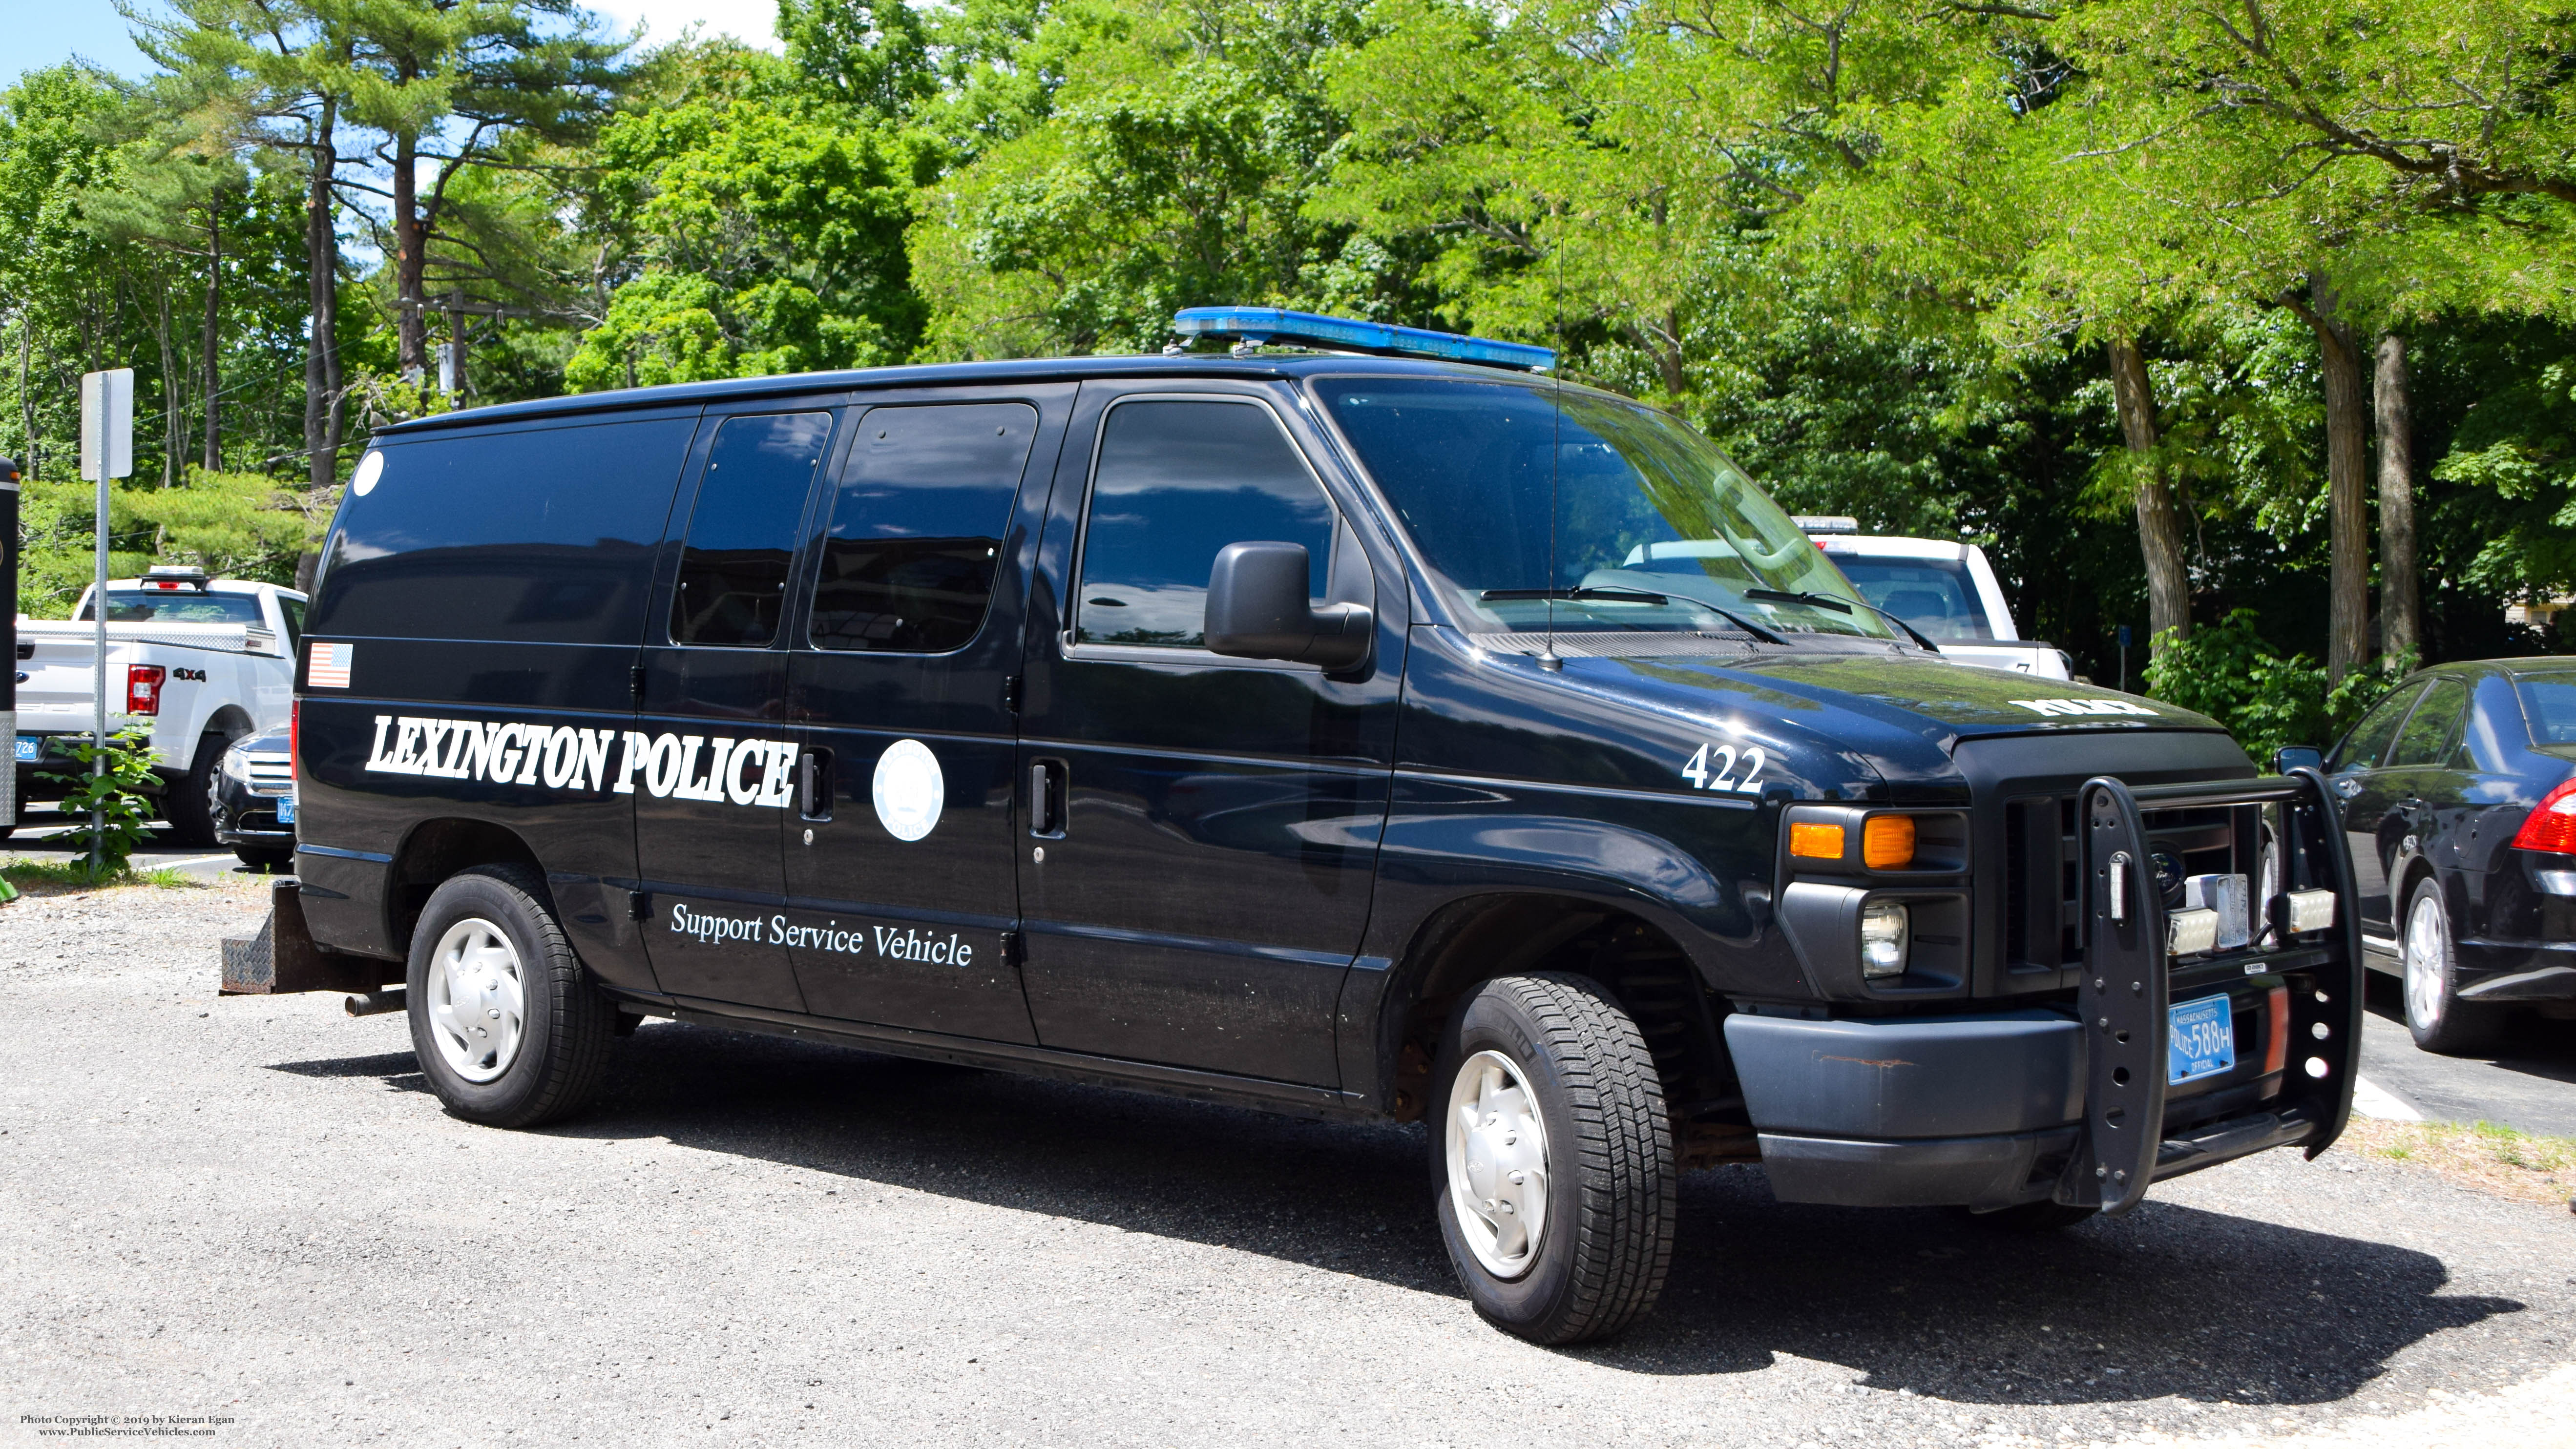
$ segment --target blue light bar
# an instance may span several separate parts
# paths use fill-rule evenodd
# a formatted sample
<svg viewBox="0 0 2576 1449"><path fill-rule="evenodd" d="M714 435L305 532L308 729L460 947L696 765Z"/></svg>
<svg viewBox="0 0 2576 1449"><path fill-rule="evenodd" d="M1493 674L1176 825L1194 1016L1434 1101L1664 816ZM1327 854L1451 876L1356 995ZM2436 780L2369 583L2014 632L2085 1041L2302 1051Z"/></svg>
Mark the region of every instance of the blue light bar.
<svg viewBox="0 0 2576 1449"><path fill-rule="evenodd" d="M1551 349L1368 321L1330 317L1274 308L1248 307L1199 307L1179 310L1173 326L1184 338L1229 338L1256 345L1264 342L1303 343L1330 349L1389 356L1441 359L1537 372L1551 371L1556 359Z"/></svg>

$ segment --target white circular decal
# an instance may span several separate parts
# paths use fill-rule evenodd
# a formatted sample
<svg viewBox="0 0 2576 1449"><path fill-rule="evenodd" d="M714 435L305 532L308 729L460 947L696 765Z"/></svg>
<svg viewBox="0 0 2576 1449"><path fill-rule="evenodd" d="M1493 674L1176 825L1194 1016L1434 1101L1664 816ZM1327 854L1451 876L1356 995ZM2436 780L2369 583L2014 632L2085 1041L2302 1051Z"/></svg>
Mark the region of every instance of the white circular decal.
<svg viewBox="0 0 2576 1449"><path fill-rule="evenodd" d="M920 741L906 738L888 746L876 764L872 785L873 805L882 824L897 839L909 842L924 838L935 828L944 805L944 777L934 753Z"/></svg>
<svg viewBox="0 0 2576 1449"><path fill-rule="evenodd" d="M369 451L355 468L350 484L351 489L357 496L366 496L372 492L382 474L384 466L384 455L379 451Z"/></svg>

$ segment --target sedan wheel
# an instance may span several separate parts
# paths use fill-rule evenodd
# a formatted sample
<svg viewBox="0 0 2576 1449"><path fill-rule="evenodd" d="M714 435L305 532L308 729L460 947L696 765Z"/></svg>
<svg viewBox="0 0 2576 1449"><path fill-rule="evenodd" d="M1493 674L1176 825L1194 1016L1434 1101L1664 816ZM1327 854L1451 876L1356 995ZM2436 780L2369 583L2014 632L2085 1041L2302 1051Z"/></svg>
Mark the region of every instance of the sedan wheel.
<svg viewBox="0 0 2576 1449"><path fill-rule="evenodd" d="M2447 912L2438 883L2428 878L2417 885L2410 901L2401 945L2406 1020L2411 1034L2420 1049L2450 1055L2474 1054L2490 1046L2502 1025L2502 1011L2494 1005L2461 1001L2457 996L2456 957Z"/></svg>

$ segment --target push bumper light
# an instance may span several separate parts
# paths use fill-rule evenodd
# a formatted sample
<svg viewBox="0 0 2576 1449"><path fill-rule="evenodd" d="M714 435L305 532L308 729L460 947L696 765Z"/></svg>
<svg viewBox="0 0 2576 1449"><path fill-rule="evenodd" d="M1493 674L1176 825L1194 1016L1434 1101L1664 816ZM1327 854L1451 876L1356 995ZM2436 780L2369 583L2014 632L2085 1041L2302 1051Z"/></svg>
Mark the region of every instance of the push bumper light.
<svg viewBox="0 0 2576 1449"><path fill-rule="evenodd" d="M1893 902L1873 902L1864 907L1860 920L1862 974L1868 979L1887 979L1902 976L1906 970L1910 930L1910 913L1905 905Z"/></svg>

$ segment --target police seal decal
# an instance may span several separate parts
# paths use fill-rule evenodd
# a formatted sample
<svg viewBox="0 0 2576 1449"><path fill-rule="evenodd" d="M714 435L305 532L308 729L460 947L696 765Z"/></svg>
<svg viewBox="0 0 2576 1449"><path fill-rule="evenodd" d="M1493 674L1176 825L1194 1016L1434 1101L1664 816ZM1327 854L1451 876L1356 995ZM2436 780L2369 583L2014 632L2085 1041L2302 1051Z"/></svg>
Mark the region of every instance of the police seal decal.
<svg viewBox="0 0 2576 1449"><path fill-rule="evenodd" d="M907 738L895 742L882 753L873 775L872 798L879 820L893 837L908 842L924 838L935 828L944 805L944 777L933 751L918 740Z"/></svg>

